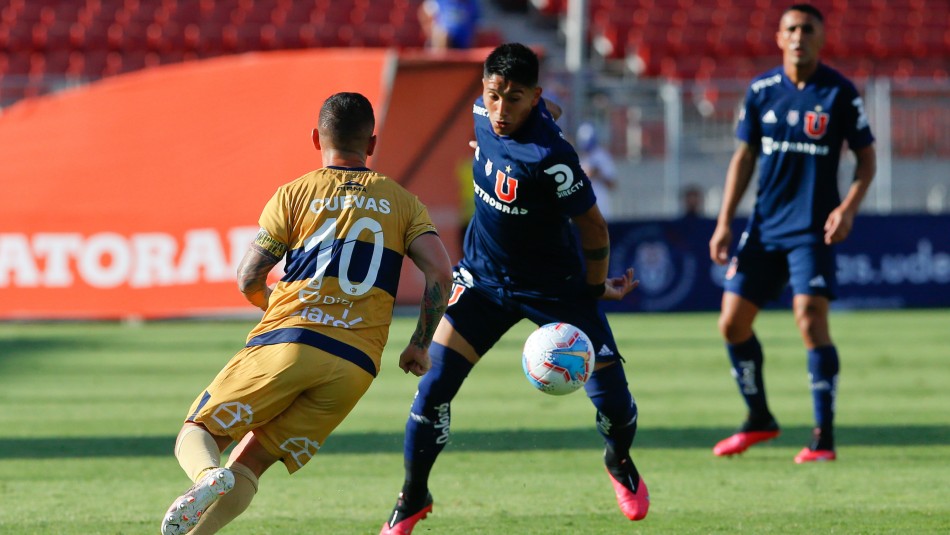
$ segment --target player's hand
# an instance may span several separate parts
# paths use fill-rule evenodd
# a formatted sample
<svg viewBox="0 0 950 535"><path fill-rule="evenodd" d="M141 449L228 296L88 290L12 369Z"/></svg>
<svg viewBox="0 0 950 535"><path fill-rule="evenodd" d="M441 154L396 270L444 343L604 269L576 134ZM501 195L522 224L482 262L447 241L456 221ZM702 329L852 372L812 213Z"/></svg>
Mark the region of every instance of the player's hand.
<svg viewBox="0 0 950 535"><path fill-rule="evenodd" d="M620 300L636 288L639 284L639 280L634 279L634 268L628 268L622 277L606 278L605 292L601 298L605 300Z"/></svg>
<svg viewBox="0 0 950 535"><path fill-rule="evenodd" d="M478 147L478 142L475 140L470 140L468 143L469 146L473 149L477 149Z"/></svg>
<svg viewBox="0 0 950 535"><path fill-rule="evenodd" d="M713 262L718 265L724 265L729 261L728 249L732 239L732 233L730 228L725 225L717 225L709 243L710 257Z"/></svg>
<svg viewBox="0 0 950 535"><path fill-rule="evenodd" d="M853 226L854 214L850 213L839 206L830 213L825 223L824 228L825 233L824 238L824 242L829 245L843 241L850 233Z"/></svg>
<svg viewBox="0 0 950 535"><path fill-rule="evenodd" d="M424 349L415 344L411 343L402 351L399 360L399 366L406 374L411 373L418 377L423 375L431 368L431 360L427 349Z"/></svg>

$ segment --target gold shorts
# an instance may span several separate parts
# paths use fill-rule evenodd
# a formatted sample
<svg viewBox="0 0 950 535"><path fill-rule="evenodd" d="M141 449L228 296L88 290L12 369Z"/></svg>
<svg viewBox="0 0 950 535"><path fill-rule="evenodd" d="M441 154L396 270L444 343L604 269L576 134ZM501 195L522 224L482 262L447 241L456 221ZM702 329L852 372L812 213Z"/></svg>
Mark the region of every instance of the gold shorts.
<svg viewBox="0 0 950 535"><path fill-rule="evenodd" d="M246 347L235 355L191 406L186 420L203 424L214 434L230 436L238 442L251 430L268 452L280 458L290 473L295 472L313 457L330 433L343 421L372 383L374 377L352 362L305 344L285 343L272 345Z"/></svg>

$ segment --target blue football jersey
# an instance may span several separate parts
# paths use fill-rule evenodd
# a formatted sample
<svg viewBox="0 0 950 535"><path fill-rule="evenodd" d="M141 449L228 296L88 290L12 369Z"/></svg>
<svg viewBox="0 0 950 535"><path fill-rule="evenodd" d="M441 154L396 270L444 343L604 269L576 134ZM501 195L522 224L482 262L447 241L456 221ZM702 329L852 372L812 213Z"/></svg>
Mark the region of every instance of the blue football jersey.
<svg viewBox="0 0 950 535"><path fill-rule="evenodd" d="M748 227L750 237L759 239L767 246L785 247L822 241L824 222L830 212L841 203L837 177L842 144L846 140L853 151L870 145L873 140L862 100L853 84L835 70L820 64L803 89L798 89L779 66L754 79L747 92L737 128L737 137L754 147L760 147L758 187L754 211Z"/></svg>
<svg viewBox="0 0 950 535"><path fill-rule="evenodd" d="M584 269L570 217L586 212L596 203L590 181L581 168L574 148L567 142L542 101L533 109L525 124L512 136L499 136L492 130L483 99L479 96L473 107L475 134L478 145L473 162L475 209L464 239L462 267L466 268L478 283L510 290L513 294L539 297L561 294L570 286L582 284Z"/></svg>

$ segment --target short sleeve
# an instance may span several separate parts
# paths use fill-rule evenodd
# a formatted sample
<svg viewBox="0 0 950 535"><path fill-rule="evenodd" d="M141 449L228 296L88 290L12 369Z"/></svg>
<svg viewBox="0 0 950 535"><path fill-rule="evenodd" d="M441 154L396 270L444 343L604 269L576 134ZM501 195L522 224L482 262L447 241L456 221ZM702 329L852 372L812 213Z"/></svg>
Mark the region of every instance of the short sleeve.
<svg viewBox="0 0 950 535"><path fill-rule="evenodd" d="M409 244L419 236L426 233L437 233L437 230L431 219L426 207L417 197L412 196L411 200L412 212L412 216L406 229L405 238L405 245L407 249Z"/></svg>
<svg viewBox="0 0 950 535"><path fill-rule="evenodd" d="M851 150L855 150L863 148L873 143L874 139L869 124L863 101L853 84L847 83L842 93L843 99L842 106L846 119L846 126L845 137Z"/></svg>
<svg viewBox="0 0 950 535"><path fill-rule="evenodd" d="M554 156L547 159L541 163L538 173L551 187L560 212L569 217L573 217L589 210L596 202L595 194L590 180L581 167L577 154L571 148L556 152Z"/></svg>
<svg viewBox="0 0 950 535"><path fill-rule="evenodd" d="M742 107L739 112L738 122L736 128L736 137L747 144L756 146L760 144L761 136L761 131L760 126L757 120L758 115L755 103L755 93L750 87L747 91Z"/></svg>
<svg viewBox="0 0 950 535"><path fill-rule="evenodd" d="M279 188L266 204L259 219L259 224L261 228L267 231L271 238L279 242L288 248L291 244L291 231L289 223L288 204L286 201L287 191L283 188Z"/></svg>

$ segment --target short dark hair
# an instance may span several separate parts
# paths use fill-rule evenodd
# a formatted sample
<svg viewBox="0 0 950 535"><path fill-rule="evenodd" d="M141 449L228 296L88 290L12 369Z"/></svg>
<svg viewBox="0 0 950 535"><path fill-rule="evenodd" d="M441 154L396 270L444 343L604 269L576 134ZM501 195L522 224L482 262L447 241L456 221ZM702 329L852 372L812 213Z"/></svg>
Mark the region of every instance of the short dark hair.
<svg viewBox="0 0 950 535"><path fill-rule="evenodd" d="M519 43L506 43L495 48L485 60L483 74L486 79L493 75L497 75L507 80L529 87L537 86L539 75L539 58L529 47Z"/></svg>
<svg viewBox="0 0 950 535"><path fill-rule="evenodd" d="M333 144L340 149L355 151L364 151L375 129L375 119L372 105L368 99L361 94L353 92L339 92L326 99L321 108L319 116L318 128L322 136L328 136Z"/></svg>
<svg viewBox="0 0 950 535"><path fill-rule="evenodd" d="M810 15L814 17L818 20L823 23L825 19L819 9L814 6L810 4L801 3L792 5L786 9L783 13L783 15L791 11L797 11L805 13Z"/></svg>

